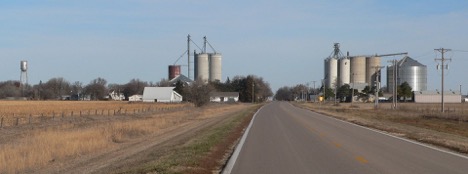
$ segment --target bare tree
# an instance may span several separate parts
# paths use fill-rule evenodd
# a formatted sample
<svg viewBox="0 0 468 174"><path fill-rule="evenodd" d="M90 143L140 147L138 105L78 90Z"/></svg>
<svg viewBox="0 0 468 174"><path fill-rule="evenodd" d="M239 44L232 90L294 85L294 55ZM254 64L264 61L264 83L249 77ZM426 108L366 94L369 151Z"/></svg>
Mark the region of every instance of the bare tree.
<svg viewBox="0 0 468 174"><path fill-rule="evenodd" d="M54 100L60 99L64 95L70 95L70 83L62 77L58 77L48 80L45 84L41 84L40 86L40 90L41 96L40 94L41 99L46 99L44 100L52 99L56 99Z"/></svg>
<svg viewBox="0 0 468 174"><path fill-rule="evenodd" d="M108 94L107 95L107 90L106 86L107 82L105 79L98 77L98 78L91 81L85 88L85 93L89 95L90 95L91 99L94 100L101 100L105 98Z"/></svg>
<svg viewBox="0 0 468 174"><path fill-rule="evenodd" d="M18 97L21 95L21 91L20 86L18 81L6 81L4 82L0 82L0 98L13 97Z"/></svg>
<svg viewBox="0 0 468 174"><path fill-rule="evenodd" d="M148 82L141 81L140 79L133 79L128 82L128 83L123 86L123 93L127 99L131 96L137 94L138 94L142 95L145 87L149 86Z"/></svg>
<svg viewBox="0 0 468 174"><path fill-rule="evenodd" d="M213 91L213 89L210 85L203 82L203 81L198 80L194 82L187 88L186 96L188 101L193 103L198 107L204 106L210 102L210 98L209 94Z"/></svg>

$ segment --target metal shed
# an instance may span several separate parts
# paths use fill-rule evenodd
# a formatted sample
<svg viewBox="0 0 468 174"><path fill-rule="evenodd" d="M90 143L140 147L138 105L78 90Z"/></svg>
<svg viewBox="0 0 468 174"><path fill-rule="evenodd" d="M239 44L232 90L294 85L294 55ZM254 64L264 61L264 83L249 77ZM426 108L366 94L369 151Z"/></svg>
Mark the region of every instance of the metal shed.
<svg viewBox="0 0 468 174"><path fill-rule="evenodd" d="M440 103L441 101L441 93L438 91L415 91L414 94L415 103ZM444 94L444 103L461 103L462 99L461 95L459 92L453 91L445 91Z"/></svg>

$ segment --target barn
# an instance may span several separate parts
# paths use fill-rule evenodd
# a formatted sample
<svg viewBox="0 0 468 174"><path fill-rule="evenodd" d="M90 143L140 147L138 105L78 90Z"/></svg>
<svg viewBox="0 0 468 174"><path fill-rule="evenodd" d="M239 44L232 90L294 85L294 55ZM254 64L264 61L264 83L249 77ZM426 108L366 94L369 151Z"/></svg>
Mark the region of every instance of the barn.
<svg viewBox="0 0 468 174"><path fill-rule="evenodd" d="M143 97L143 102L158 102L167 103L182 102L182 96L176 92L174 90L175 87L146 87L144 88Z"/></svg>

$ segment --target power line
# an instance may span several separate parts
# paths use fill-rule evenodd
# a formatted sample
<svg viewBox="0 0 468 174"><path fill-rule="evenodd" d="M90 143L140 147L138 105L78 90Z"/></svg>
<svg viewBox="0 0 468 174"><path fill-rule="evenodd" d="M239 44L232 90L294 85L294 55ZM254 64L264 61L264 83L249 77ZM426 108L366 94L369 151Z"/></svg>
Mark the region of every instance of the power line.
<svg viewBox="0 0 468 174"><path fill-rule="evenodd" d="M468 51L464 50L451 50L454 52L468 52Z"/></svg>

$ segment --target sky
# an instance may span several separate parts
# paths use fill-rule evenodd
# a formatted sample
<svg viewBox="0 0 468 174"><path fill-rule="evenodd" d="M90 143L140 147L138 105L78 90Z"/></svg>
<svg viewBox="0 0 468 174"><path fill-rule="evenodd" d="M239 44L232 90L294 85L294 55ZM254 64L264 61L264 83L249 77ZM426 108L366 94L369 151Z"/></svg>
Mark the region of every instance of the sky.
<svg viewBox="0 0 468 174"><path fill-rule="evenodd" d="M194 42L202 47L204 35L214 48L223 55L222 80L239 75L245 76L251 74L261 77L270 84L274 93L279 87L303 84L319 87L324 75L323 60L333 52L333 43L340 43L343 54L348 51L353 55L385 54L403 52L409 52L409 56L428 67L428 90L440 89L441 72L436 69L437 62L433 59L442 56L433 49L442 48L453 49L444 56L452 59L445 77L445 89L458 90L461 84L463 94L468 93L468 82L466 66L468 62L468 0L414 0L410 1L396 0L391 1L381 0L241 0L234 1L203 0L25 0L21 1L0 1L0 81L20 79L20 60L27 60L29 65L28 74L29 84L35 84L56 77L62 77L71 82L79 81L85 84L98 77L102 77L110 83L124 84L135 78L145 81L157 82L168 76L167 65L175 64L187 65L187 57L175 62L186 49L187 34L191 35ZM401 56L384 57L381 64L386 67L388 60L401 59ZM187 67L182 66L182 73L187 75ZM197 47L192 44L192 50Z"/></svg>

